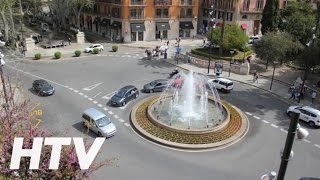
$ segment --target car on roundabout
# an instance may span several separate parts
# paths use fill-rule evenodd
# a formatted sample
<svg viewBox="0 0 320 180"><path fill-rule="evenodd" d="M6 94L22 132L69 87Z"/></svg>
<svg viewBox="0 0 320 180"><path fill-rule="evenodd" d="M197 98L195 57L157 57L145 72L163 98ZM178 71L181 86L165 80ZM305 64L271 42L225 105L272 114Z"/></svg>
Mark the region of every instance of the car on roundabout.
<svg viewBox="0 0 320 180"><path fill-rule="evenodd" d="M32 89L38 94L42 96L46 96L53 95L55 91L55 90L52 85L47 82L46 80L40 79L39 80L35 80L32 85Z"/></svg>
<svg viewBox="0 0 320 180"><path fill-rule="evenodd" d="M135 86L131 85L126 85L128 86L123 87L116 92L111 98L110 100L110 104L113 106L124 106L130 101L137 98L139 95L139 91Z"/></svg>
<svg viewBox="0 0 320 180"><path fill-rule="evenodd" d="M290 106L287 110L287 114L290 116L292 116L292 113L295 112L299 114L299 120L305 121L309 126L313 127L318 126L319 128L320 124L320 111L311 107L307 106Z"/></svg>
<svg viewBox="0 0 320 180"><path fill-rule="evenodd" d="M149 83L148 83L143 86L143 91L146 92L150 93L157 92L161 92L167 88L169 84L169 81L166 79L158 79L153 81Z"/></svg>
<svg viewBox="0 0 320 180"><path fill-rule="evenodd" d="M215 79L210 79L208 80L208 84L213 85L215 88L224 92L229 92L233 90L233 81L230 80L225 78L213 78Z"/></svg>
<svg viewBox="0 0 320 180"><path fill-rule="evenodd" d="M94 51L93 50L96 48L100 50L98 51L103 51L104 49L103 45L99 44L92 44L92 45L86 48L85 48L84 52L86 53L90 53Z"/></svg>
<svg viewBox="0 0 320 180"><path fill-rule="evenodd" d="M84 111L82 115L83 120L83 124L84 126L100 136L107 137L107 138L113 136L116 132L117 131L115 126L112 122L110 118L111 117L108 117L103 113L99 111L94 108L89 108Z"/></svg>

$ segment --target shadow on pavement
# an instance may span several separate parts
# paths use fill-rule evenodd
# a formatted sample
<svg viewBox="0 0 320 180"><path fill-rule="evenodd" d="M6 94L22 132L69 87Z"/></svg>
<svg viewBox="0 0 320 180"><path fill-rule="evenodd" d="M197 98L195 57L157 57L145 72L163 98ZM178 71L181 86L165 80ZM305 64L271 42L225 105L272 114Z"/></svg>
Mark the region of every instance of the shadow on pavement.
<svg viewBox="0 0 320 180"><path fill-rule="evenodd" d="M87 128L85 127L84 126L82 121L78 122L72 125L72 127L79 131L80 132L89 136L93 138L97 137L97 135Z"/></svg>

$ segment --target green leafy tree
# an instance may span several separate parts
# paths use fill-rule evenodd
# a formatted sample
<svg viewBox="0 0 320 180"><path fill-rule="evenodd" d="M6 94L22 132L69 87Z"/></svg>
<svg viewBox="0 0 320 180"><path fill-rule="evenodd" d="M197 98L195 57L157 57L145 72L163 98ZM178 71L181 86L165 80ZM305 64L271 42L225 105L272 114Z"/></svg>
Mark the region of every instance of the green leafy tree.
<svg viewBox="0 0 320 180"><path fill-rule="evenodd" d="M240 27L239 25L229 25L225 27L225 33L224 38L222 43L219 34L220 36L221 28L219 27L213 30L211 35L211 37L209 33L208 39L214 44L217 45L224 44L223 47L223 51L225 52L234 49L241 49L246 46L247 43L249 39L247 35L245 33Z"/></svg>
<svg viewBox="0 0 320 180"><path fill-rule="evenodd" d="M313 32L313 28L315 27L315 14L310 3L302 2L290 2L286 8L282 10L281 9L281 14L282 20L280 24L280 28L285 31L291 34L296 38L303 44L306 44L311 40Z"/></svg>
<svg viewBox="0 0 320 180"><path fill-rule="evenodd" d="M279 1L277 0L267 0L263 11L263 14L261 22L261 28L262 34L266 34L268 32L277 31L278 29L279 24L280 20Z"/></svg>
<svg viewBox="0 0 320 180"><path fill-rule="evenodd" d="M295 41L293 37L289 33L283 32L271 32L267 33L262 37L260 41L256 42L253 46L255 52L262 60L266 61L266 70L268 67L269 63L271 63L274 61L279 61L282 63L287 55L292 53L296 53L302 50L303 46L299 41Z"/></svg>

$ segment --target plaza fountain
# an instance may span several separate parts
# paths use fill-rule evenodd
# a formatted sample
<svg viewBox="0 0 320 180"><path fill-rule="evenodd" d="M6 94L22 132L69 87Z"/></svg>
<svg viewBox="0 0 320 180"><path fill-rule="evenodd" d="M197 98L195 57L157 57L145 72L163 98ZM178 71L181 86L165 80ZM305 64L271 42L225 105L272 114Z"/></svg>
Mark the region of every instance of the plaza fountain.
<svg viewBox="0 0 320 180"><path fill-rule="evenodd" d="M188 149L197 149L220 148L234 143L238 141L247 133L249 125L247 117L236 107L220 99L218 92L214 86L208 83L208 77L194 73L191 71L186 73L182 72L169 79L169 83L165 90L160 94L147 97L134 106L131 113L131 121L134 128L140 134L148 139L163 145L177 148Z"/></svg>

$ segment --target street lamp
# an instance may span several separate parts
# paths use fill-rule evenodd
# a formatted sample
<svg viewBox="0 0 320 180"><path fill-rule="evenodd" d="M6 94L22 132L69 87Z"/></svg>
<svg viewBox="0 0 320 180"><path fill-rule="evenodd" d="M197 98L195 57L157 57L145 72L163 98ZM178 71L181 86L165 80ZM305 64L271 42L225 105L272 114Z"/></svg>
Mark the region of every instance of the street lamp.
<svg viewBox="0 0 320 180"><path fill-rule="evenodd" d="M274 61L273 62L274 67L273 71L272 78L270 86L270 91L272 88L274 77L275 69L276 65L280 62Z"/></svg>
<svg viewBox="0 0 320 180"><path fill-rule="evenodd" d="M293 112L293 117L290 123L286 140L285 146L283 152L282 154L281 152L281 158L282 158L278 174L277 179L278 180L284 180L285 175L287 167L289 160L293 157L293 153L292 148L295 136L297 133L297 137L300 141L301 140L307 137L309 133L308 132L306 129L301 128L299 124L298 123L300 114L298 113Z"/></svg>
<svg viewBox="0 0 320 180"><path fill-rule="evenodd" d="M208 75L210 71L211 61L212 45L212 34L214 27L215 29L215 25L214 10L214 6L212 3L211 7L211 11L209 12L211 20L211 23L209 23L209 27L211 24L212 26L210 30L210 43L209 52L209 56L208 71ZM213 2L214 4L214 1Z"/></svg>
<svg viewBox="0 0 320 180"><path fill-rule="evenodd" d="M231 69L231 65L232 65L234 60L233 57L234 51L232 50L231 49L230 53L232 57L232 58L229 65L229 76L227 77L230 77Z"/></svg>

